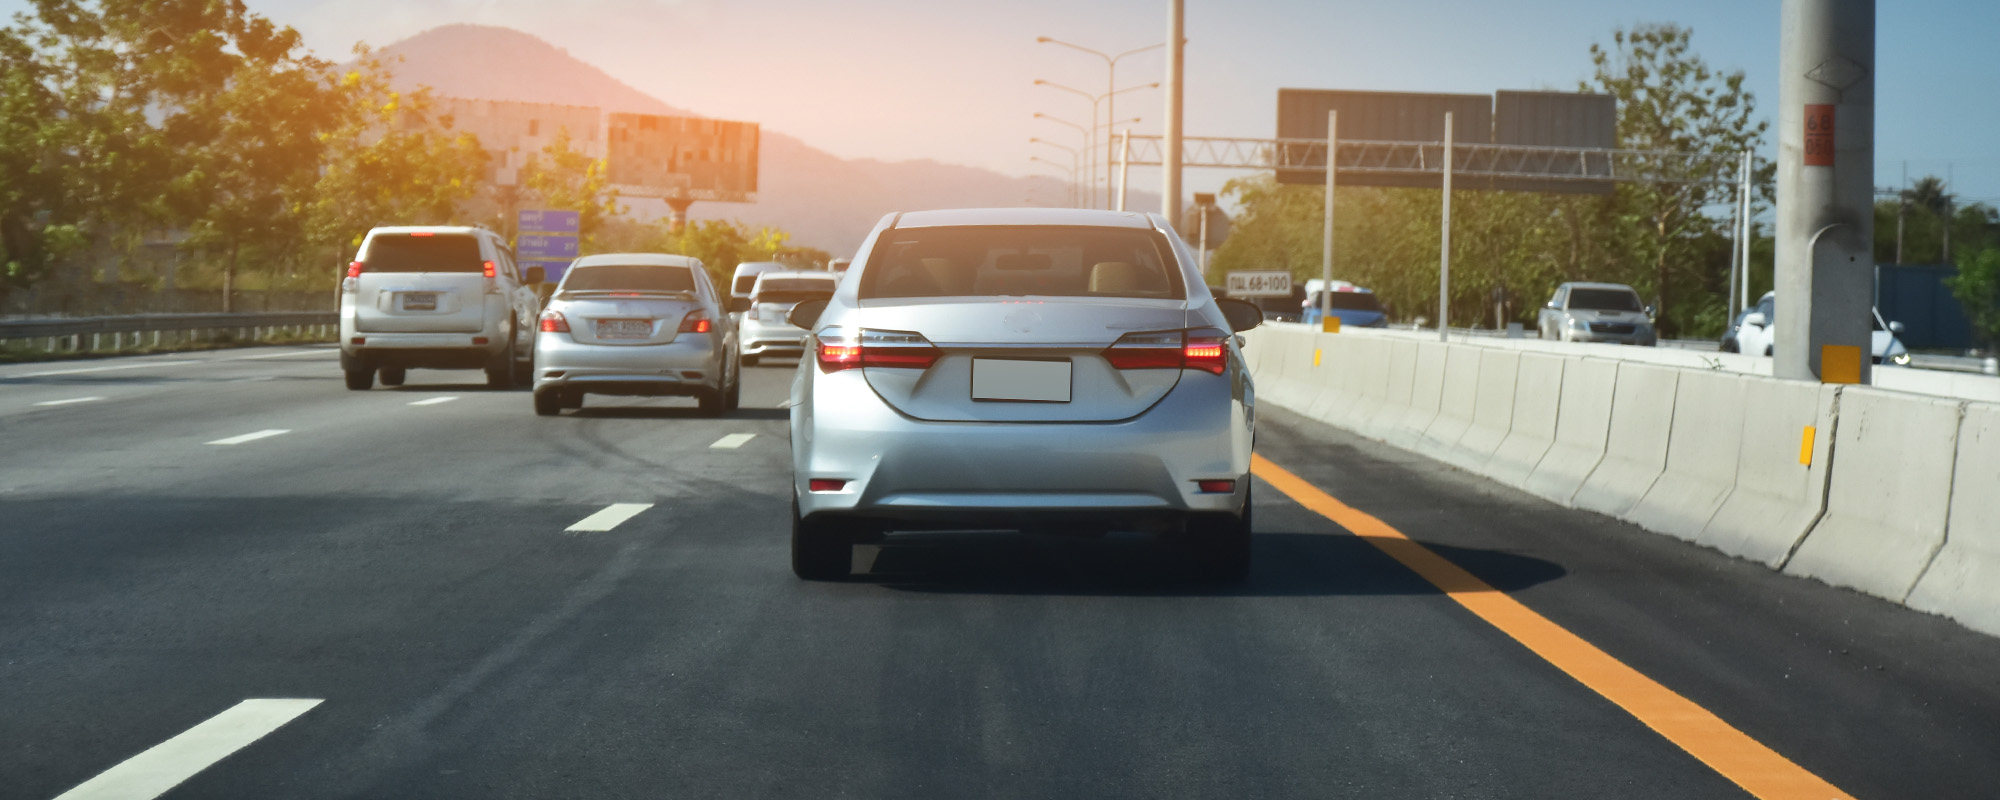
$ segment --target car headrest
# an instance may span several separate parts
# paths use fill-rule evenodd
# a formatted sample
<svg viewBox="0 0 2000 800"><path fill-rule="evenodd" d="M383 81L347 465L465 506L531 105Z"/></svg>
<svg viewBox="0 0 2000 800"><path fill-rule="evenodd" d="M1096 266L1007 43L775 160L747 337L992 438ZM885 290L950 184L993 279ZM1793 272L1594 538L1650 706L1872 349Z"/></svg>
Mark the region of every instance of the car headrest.
<svg viewBox="0 0 2000 800"><path fill-rule="evenodd" d="M1139 269L1133 265L1125 262L1102 262L1094 265L1091 270L1089 282L1089 291L1093 293L1128 293L1140 289L1142 277Z"/></svg>

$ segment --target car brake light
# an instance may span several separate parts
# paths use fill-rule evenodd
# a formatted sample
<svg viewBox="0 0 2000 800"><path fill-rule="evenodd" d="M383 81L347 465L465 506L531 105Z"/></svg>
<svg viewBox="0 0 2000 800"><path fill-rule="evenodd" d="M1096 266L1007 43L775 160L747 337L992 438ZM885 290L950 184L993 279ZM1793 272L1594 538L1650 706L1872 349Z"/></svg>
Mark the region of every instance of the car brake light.
<svg viewBox="0 0 2000 800"><path fill-rule="evenodd" d="M1220 375L1227 369L1227 334L1211 327L1186 331L1152 332L1127 334L1103 352L1104 358L1116 369L1196 369Z"/></svg>
<svg viewBox="0 0 2000 800"><path fill-rule="evenodd" d="M346 273L346 277L351 278L357 278L363 273L365 266L362 261L357 260L351 262Z"/></svg>
<svg viewBox="0 0 2000 800"><path fill-rule="evenodd" d="M809 479L809 491L816 493L834 493L843 491L847 483L844 479L817 479Z"/></svg>
<svg viewBox="0 0 2000 800"><path fill-rule="evenodd" d="M412 232L408 234L413 237L431 237L435 236L435 232Z"/></svg>
<svg viewBox="0 0 2000 800"><path fill-rule="evenodd" d="M695 309L687 314L682 321L678 330L682 333L693 333L704 334L712 331L712 322L708 317L706 311L702 309Z"/></svg>
<svg viewBox="0 0 2000 800"><path fill-rule="evenodd" d="M941 357L940 351L921 334L909 332L862 330L858 336L850 335L844 328L827 328L817 335L817 360L823 371L832 372L858 367L928 369Z"/></svg>
<svg viewBox="0 0 2000 800"><path fill-rule="evenodd" d="M1226 335L1213 335L1220 333L1215 331L1194 331L1189 334L1185 348L1185 368L1196 369L1219 375L1226 371Z"/></svg>
<svg viewBox="0 0 2000 800"><path fill-rule="evenodd" d="M539 331L544 332L570 332L570 328L563 313L553 310L543 312L539 320Z"/></svg>
<svg viewBox="0 0 2000 800"><path fill-rule="evenodd" d="M1236 480L1196 480L1198 492L1211 494L1234 493Z"/></svg>
<svg viewBox="0 0 2000 800"><path fill-rule="evenodd" d="M496 277L496 264L492 261L485 261L483 264L483 276L490 279Z"/></svg>

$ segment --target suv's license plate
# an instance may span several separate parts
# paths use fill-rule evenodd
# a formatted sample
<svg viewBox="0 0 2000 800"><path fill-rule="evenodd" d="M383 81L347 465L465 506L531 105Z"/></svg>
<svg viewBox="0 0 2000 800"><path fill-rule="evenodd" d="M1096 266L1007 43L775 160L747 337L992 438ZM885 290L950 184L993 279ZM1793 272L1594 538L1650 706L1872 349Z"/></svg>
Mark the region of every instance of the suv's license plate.
<svg viewBox="0 0 2000 800"><path fill-rule="evenodd" d="M1072 363L1067 360L1021 360L974 358L972 375L972 399L976 401L1000 401L1065 403L1071 401Z"/></svg>
<svg viewBox="0 0 2000 800"><path fill-rule="evenodd" d="M437 293L403 293L402 298L402 309L408 311L434 311L437 307L438 297Z"/></svg>
<svg viewBox="0 0 2000 800"><path fill-rule="evenodd" d="M596 332L599 339L641 339L649 337L652 332L652 324L650 320L608 319L596 321Z"/></svg>

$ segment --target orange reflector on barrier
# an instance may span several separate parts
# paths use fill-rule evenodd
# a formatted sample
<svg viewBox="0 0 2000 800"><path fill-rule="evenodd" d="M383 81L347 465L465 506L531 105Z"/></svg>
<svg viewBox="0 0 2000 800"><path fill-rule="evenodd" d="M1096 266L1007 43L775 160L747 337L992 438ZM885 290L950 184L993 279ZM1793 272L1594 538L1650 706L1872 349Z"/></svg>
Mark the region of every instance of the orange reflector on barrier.
<svg viewBox="0 0 2000 800"><path fill-rule="evenodd" d="M1322 351L1316 348L1313 353L1313 366L1317 367L1321 365L1322 355Z"/></svg>
<svg viewBox="0 0 2000 800"><path fill-rule="evenodd" d="M1816 426L1804 426L1802 435L1799 458L1799 464L1811 467L1816 436Z"/></svg>
<svg viewBox="0 0 2000 800"><path fill-rule="evenodd" d="M1835 345L1822 345L1820 372L1823 383L1838 384L1860 384L1862 349L1857 346Z"/></svg>

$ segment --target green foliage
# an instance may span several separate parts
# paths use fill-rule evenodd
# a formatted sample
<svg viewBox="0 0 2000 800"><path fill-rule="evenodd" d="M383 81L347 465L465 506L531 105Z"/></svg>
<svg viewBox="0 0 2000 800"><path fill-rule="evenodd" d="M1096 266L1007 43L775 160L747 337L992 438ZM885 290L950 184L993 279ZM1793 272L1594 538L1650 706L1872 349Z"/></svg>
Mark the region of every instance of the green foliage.
<svg viewBox="0 0 2000 800"><path fill-rule="evenodd" d="M1945 282L1963 306L1976 335L1983 337L1990 352L2000 348L2000 248L1988 247L1959 262L1957 274Z"/></svg>
<svg viewBox="0 0 2000 800"><path fill-rule="evenodd" d="M540 154L528 161L521 173L522 195L536 208L579 212L580 243L586 252L595 250L597 237L606 220L622 215L624 210L618 203L618 192L610 188L605 178L605 162L573 149L569 132L565 127Z"/></svg>

